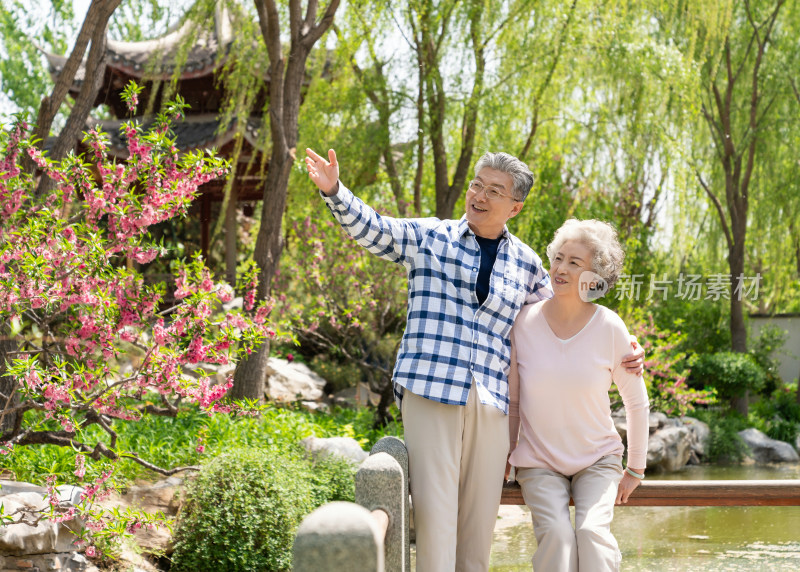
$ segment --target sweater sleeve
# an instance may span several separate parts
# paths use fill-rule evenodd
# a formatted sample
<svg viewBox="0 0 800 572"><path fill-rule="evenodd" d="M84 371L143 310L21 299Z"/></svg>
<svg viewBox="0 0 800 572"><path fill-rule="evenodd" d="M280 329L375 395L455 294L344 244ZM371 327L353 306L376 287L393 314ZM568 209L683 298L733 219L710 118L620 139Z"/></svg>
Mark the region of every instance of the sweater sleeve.
<svg viewBox="0 0 800 572"><path fill-rule="evenodd" d="M617 316L618 323L615 329L615 367L612 373L612 377L619 390L626 412L627 428L627 466L640 469L646 468L647 448L649 437L649 401L643 376L629 373L621 363L623 357L631 353L630 336L627 329L621 319Z"/></svg>
<svg viewBox="0 0 800 572"><path fill-rule="evenodd" d="M519 405L519 401L520 385L514 337L514 329L512 328L510 336L511 344L511 356L509 376L509 413L508 417L509 423L509 455L513 452L516 447L518 442L520 422Z"/></svg>

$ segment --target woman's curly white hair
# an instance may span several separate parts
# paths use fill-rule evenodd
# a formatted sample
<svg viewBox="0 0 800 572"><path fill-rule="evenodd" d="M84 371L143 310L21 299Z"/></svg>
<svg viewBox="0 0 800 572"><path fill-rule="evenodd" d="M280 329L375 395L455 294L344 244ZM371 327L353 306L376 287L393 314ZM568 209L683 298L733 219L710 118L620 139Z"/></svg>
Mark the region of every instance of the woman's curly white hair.
<svg viewBox="0 0 800 572"><path fill-rule="evenodd" d="M588 220L568 219L555 233L552 241L547 247L546 252L551 264L558 251L566 241L572 240L580 242L587 246L593 253L592 270L607 282L610 290L618 279L623 267L625 253L619 242L617 232L611 225L605 222L593 219Z"/></svg>

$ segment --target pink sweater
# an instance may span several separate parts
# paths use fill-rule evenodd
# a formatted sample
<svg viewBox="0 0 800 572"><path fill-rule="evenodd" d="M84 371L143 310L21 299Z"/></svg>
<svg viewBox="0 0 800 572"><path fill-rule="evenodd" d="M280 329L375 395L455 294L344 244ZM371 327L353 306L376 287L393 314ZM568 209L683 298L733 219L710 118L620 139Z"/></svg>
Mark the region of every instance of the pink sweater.
<svg viewBox="0 0 800 572"><path fill-rule="evenodd" d="M612 381L617 385L625 407L627 419L628 467L645 468L649 428L648 424L649 404L643 377L628 373L620 364L623 357L632 352L629 333L621 318L611 310L598 305L593 316L580 332L565 341L555 336L544 317L541 303L525 306L520 312L512 330L512 360L509 378L510 394L511 464L518 467L546 468L570 477L608 454L623 455L624 447L612 421L608 394Z"/></svg>

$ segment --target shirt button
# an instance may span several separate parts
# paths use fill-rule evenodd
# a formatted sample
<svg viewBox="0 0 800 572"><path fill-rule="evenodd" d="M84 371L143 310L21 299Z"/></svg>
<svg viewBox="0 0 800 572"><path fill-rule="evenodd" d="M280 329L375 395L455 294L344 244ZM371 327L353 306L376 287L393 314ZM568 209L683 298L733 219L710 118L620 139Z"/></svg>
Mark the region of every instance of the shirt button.
<svg viewBox="0 0 800 572"><path fill-rule="evenodd" d="M473 267L472 270L473 272L477 272L479 270L475 267Z"/></svg>

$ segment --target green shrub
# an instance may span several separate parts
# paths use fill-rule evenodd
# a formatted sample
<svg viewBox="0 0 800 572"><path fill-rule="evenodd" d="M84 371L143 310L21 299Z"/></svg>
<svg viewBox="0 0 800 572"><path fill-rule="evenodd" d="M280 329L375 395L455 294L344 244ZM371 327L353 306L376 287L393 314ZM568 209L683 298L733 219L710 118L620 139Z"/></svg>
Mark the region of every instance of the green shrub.
<svg viewBox="0 0 800 572"><path fill-rule="evenodd" d="M315 508L325 503L333 501L347 501L354 502L355 498L354 481L355 469L351 462L340 457L331 456L320 460L313 464L308 476L312 491L312 502Z"/></svg>
<svg viewBox="0 0 800 572"><path fill-rule="evenodd" d="M295 532L303 517L320 504L332 500L352 500L354 468L344 461L326 460L313 467L298 451L280 452L275 448L265 449L248 448L231 451L212 460L187 487L185 503L178 518L174 536L173 571L213 570L218 571L288 571L291 567L291 550Z"/></svg>
<svg viewBox="0 0 800 572"><path fill-rule="evenodd" d="M772 392L769 398L763 398L753 405L749 419L752 424L771 438L787 442L793 445L800 431L800 404L796 399L796 390L791 387L781 387Z"/></svg>
<svg viewBox="0 0 800 572"><path fill-rule="evenodd" d="M800 426L798 423L780 418L775 418L767 422L766 430L765 432L767 436L773 439L784 441L793 445L800 431Z"/></svg>
<svg viewBox="0 0 800 572"><path fill-rule="evenodd" d="M730 415L723 417L712 417L704 419L709 425L710 432L707 450L707 457L709 462L722 464L729 463L740 463L748 453L748 447L737 433L747 427L745 421L739 415Z"/></svg>
<svg viewBox="0 0 800 572"><path fill-rule="evenodd" d="M780 361L776 354L786 353L783 349L789 333L773 324L768 324L761 329L758 336L754 340L748 353L752 356L758 365L762 368L765 373L765 385L764 389L766 394L770 394L783 384L779 373Z"/></svg>
<svg viewBox="0 0 800 572"><path fill-rule="evenodd" d="M743 396L747 391L758 392L764 387L766 379L764 371L750 355L736 352L719 352L711 354L704 354L697 356L690 362L691 370L691 386L696 388L711 387L716 389L720 397L731 399Z"/></svg>

